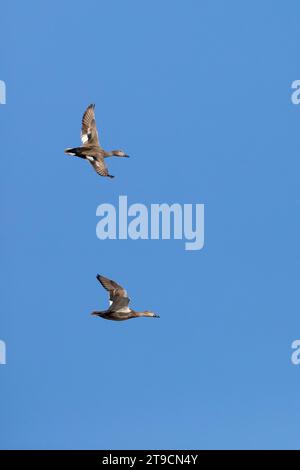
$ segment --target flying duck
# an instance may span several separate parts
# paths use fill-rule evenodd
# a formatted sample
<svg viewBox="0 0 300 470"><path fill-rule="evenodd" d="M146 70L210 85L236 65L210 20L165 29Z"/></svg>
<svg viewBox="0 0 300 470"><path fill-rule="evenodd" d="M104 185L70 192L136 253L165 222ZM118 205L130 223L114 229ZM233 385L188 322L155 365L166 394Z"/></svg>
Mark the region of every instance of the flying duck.
<svg viewBox="0 0 300 470"><path fill-rule="evenodd" d="M94 111L96 105L92 104L87 107L87 108L83 115L81 131L81 136L82 146L73 148L67 148L65 151L66 154L79 157L88 160L99 175L111 178L115 176L110 175L103 159L112 156L121 157L129 157L125 152L121 150L106 151L100 146Z"/></svg>
<svg viewBox="0 0 300 470"><path fill-rule="evenodd" d="M98 274L96 277L101 284L109 293L110 305L108 309L103 311L95 311L91 313L91 315L98 316L108 320L121 321L139 317L148 317L159 318L159 316L151 311L147 311L139 312L129 308L128 305L130 300L125 289L114 281L107 278Z"/></svg>

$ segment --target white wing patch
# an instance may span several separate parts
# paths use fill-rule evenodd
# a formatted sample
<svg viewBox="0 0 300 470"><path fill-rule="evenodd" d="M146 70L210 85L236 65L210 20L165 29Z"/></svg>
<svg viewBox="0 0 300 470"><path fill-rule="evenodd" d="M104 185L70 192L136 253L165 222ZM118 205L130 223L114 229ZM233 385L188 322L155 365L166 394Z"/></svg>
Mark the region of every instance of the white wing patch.
<svg viewBox="0 0 300 470"><path fill-rule="evenodd" d="M94 160L94 157L86 155L86 159L87 159L91 162L95 161Z"/></svg>
<svg viewBox="0 0 300 470"><path fill-rule="evenodd" d="M81 140L84 145L88 140L88 134L81 134Z"/></svg>
<svg viewBox="0 0 300 470"><path fill-rule="evenodd" d="M110 307L113 303L113 301L109 300L109 305Z"/></svg>

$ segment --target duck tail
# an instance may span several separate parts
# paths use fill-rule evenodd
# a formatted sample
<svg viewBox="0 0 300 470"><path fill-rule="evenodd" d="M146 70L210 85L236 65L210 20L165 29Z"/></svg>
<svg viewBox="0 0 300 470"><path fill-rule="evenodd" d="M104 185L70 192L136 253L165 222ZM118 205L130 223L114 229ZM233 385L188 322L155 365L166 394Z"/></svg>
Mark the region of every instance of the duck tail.
<svg viewBox="0 0 300 470"><path fill-rule="evenodd" d="M95 311L91 312L92 317L93 316L97 316L102 317L108 312L104 311Z"/></svg>
<svg viewBox="0 0 300 470"><path fill-rule="evenodd" d="M69 155L74 156L79 156L77 157L85 158L85 157L82 153L82 149L81 147L78 147L74 148L66 148L64 152Z"/></svg>

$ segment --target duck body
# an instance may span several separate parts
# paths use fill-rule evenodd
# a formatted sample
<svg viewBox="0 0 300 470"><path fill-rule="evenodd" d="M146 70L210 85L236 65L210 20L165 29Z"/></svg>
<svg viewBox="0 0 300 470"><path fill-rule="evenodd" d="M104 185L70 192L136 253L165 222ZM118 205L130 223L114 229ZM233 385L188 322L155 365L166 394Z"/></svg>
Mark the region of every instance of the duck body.
<svg viewBox="0 0 300 470"><path fill-rule="evenodd" d="M92 315L101 317L102 318L106 320L119 321L124 321L132 318L136 318L131 313L131 312L126 313L118 312L112 312L108 310L104 311L97 312L99 311L92 312Z"/></svg>

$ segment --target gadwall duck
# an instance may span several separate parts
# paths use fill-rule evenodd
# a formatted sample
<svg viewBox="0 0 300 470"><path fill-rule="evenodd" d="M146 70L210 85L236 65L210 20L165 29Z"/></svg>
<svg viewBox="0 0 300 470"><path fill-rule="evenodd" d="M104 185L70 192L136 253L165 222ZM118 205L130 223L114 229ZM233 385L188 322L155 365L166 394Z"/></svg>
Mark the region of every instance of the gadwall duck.
<svg viewBox="0 0 300 470"><path fill-rule="evenodd" d="M147 311L139 312L129 308L128 305L130 300L125 289L114 281L107 278L98 274L97 277L98 280L101 284L109 293L110 305L108 309L103 311L95 311L90 315L98 316L108 320L121 321L139 317L146 317L159 318L159 315L157 315L151 311Z"/></svg>
<svg viewBox="0 0 300 470"><path fill-rule="evenodd" d="M65 151L66 154L79 157L88 160L99 175L113 178L114 176L110 175L104 161L104 158L115 156L118 157L129 157L125 152L121 150L106 151L100 146L94 111L95 105L91 103L83 114L81 132L81 140L83 145L81 147L71 148L67 148Z"/></svg>

